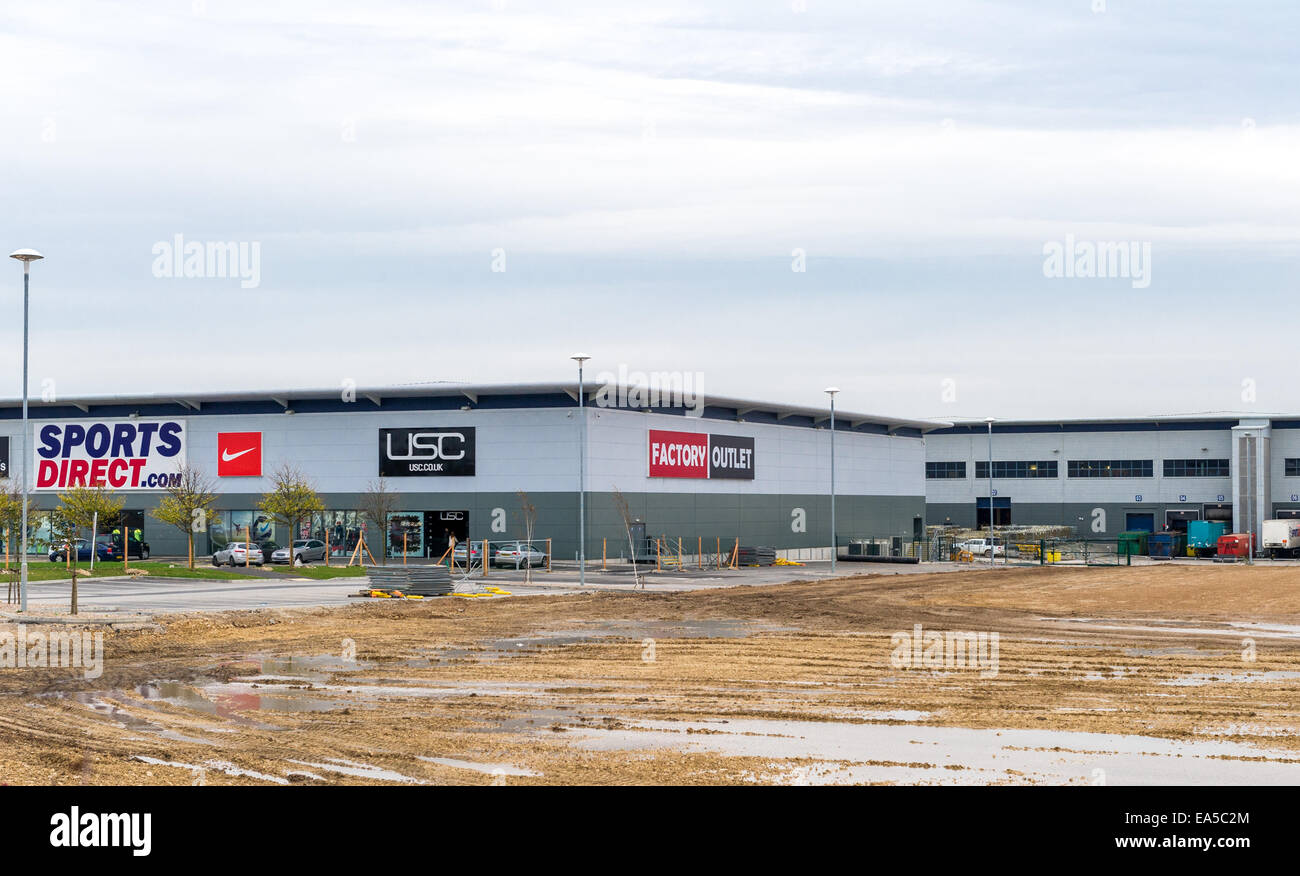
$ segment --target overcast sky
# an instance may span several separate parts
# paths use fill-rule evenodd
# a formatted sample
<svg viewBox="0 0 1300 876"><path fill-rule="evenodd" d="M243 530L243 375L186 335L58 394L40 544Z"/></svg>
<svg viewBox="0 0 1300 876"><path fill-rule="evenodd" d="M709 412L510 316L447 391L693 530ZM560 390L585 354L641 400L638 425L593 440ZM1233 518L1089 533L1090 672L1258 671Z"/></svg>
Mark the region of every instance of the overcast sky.
<svg viewBox="0 0 1300 876"><path fill-rule="evenodd" d="M699 372L714 393L817 405L836 383L843 409L927 418L1139 415L1216 410L1300 411L1297 316L1300 227L1299 9L1294 2L828 2L821 0L560 3L102 2L5 3L0 31L0 248L36 247L48 257L33 267L32 390L51 378L60 395L363 385L444 380L520 382L571 378L573 351L592 354L591 370ZM1044 248L1071 240L1149 250L1144 276L1046 277ZM259 255L256 276L169 277L159 266L179 234L183 243L234 242ZM21 267L0 271L0 346L6 398L20 394Z"/></svg>

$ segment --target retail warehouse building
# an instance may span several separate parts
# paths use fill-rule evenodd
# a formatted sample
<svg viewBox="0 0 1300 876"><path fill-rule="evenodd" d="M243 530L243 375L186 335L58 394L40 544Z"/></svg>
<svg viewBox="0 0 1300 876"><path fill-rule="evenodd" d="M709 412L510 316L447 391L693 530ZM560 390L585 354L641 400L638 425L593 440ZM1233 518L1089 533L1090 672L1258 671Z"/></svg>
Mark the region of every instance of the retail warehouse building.
<svg viewBox="0 0 1300 876"><path fill-rule="evenodd" d="M1123 531L1185 529L1189 520L1222 520L1231 532L1259 532L1260 520L1300 516L1300 418L1274 416L1223 414L1144 419L994 422L991 439L986 422L956 424L927 432L926 485L928 523L987 527L990 512L996 525L1047 524L1073 527L1081 537L1110 538Z"/></svg>
<svg viewBox="0 0 1300 876"><path fill-rule="evenodd" d="M525 537L520 491L536 509L535 538L552 540L554 557L571 559L577 551L580 448L584 446L588 557L627 555L627 535L614 498L619 491L648 536L694 543L761 545L813 555L830 545L831 433L828 410L718 397L702 398L696 407L604 407L595 389L588 388L582 409L576 384L478 386L435 384L371 389L82 398L30 405L30 441L23 440L19 402L0 402L0 473L13 479L26 459L35 509L52 510L68 486L101 483L124 499L128 527L141 527L154 555L184 554L185 534L150 517L169 478L182 465L203 471L219 496L217 511L195 549L209 551L232 539L288 541L288 533L257 511L260 496L272 489L271 474L287 463L311 480L328 510L303 526L295 537L328 538L335 555L349 555L362 528L361 495L381 477L396 496L396 508L383 532L366 530L371 551L437 558L445 552L449 538L505 540ZM838 411L834 435L837 527L842 536L921 538L925 511L925 423Z"/></svg>

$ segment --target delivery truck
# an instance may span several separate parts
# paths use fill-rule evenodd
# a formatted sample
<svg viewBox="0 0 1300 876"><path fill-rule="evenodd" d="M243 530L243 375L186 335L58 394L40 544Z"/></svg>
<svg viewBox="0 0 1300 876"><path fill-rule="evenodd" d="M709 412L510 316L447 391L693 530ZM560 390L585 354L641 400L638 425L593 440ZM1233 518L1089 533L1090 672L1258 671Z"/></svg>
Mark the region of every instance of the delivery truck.
<svg viewBox="0 0 1300 876"><path fill-rule="evenodd" d="M1272 519L1261 522L1260 545L1264 553L1271 558L1300 556L1300 519Z"/></svg>

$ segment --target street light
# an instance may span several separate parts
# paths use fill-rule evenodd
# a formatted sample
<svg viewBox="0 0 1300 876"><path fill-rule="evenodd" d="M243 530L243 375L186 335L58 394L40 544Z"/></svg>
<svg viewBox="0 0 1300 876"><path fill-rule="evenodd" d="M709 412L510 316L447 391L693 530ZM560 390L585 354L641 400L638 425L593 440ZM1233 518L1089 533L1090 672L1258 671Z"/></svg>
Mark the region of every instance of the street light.
<svg viewBox="0 0 1300 876"><path fill-rule="evenodd" d="M995 559L994 524L994 501L993 478L992 429L995 418L989 417L985 419L988 432L988 467L989 489L989 555L991 569L994 565Z"/></svg>
<svg viewBox="0 0 1300 876"><path fill-rule="evenodd" d="M578 555L580 586L585 586L585 451L586 440L585 395L583 376L583 364L592 357L579 353L569 357L578 363L578 375L579 391L578 395L580 428L579 491L579 536Z"/></svg>
<svg viewBox="0 0 1300 876"><path fill-rule="evenodd" d="M32 249L18 249L9 256L23 262L24 285L23 304L23 357L22 380L22 451L20 459L21 492L22 500L21 523L20 597L20 611L27 612L28 558L28 514L27 459L29 451L28 404L28 339L29 305L29 275L31 262L42 259L43 255Z"/></svg>
<svg viewBox="0 0 1300 876"><path fill-rule="evenodd" d="M830 501L831 546L832 550L831 559L831 571L833 575L836 571L837 549L835 509L835 460L834 445L835 423L835 395L840 391L838 387L829 387L824 390L830 397Z"/></svg>

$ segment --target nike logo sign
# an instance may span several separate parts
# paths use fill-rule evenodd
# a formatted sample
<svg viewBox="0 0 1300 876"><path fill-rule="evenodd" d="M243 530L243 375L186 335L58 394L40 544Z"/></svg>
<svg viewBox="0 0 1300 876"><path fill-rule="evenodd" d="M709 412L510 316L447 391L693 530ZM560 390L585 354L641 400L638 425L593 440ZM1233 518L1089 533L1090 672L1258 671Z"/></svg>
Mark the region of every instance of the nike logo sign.
<svg viewBox="0 0 1300 876"><path fill-rule="evenodd" d="M222 461L227 462L232 461L251 452L257 448L250 448L233 454L228 451L222 451Z"/></svg>

